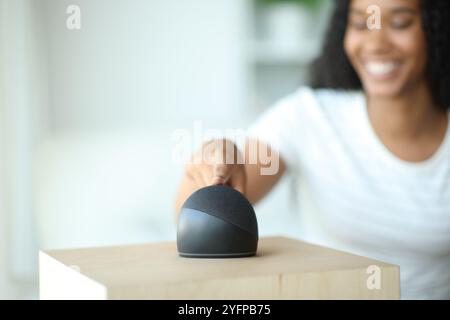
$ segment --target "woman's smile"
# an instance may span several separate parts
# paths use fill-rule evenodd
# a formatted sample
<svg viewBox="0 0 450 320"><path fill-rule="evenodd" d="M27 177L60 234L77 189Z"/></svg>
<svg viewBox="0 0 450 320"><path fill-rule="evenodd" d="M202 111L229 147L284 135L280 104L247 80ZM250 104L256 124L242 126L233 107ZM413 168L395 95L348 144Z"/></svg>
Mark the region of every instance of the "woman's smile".
<svg viewBox="0 0 450 320"><path fill-rule="evenodd" d="M345 37L345 49L348 57L359 77L368 96L388 98L397 97L416 91L418 87L426 85L425 73L427 60L426 39L422 26L419 1L396 1L378 0L377 4L380 10L380 16L381 25L380 29L371 30L366 27L361 27L368 17L366 8L372 4L372 0L360 0L351 2L347 31Z"/></svg>
<svg viewBox="0 0 450 320"><path fill-rule="evenodd" d="M396 77L399 73L400 69L402 65L399 61L393 60L379 60L371 59L363 62L364 70L367 77L375 81L384 81L392 79Z"/></svg>

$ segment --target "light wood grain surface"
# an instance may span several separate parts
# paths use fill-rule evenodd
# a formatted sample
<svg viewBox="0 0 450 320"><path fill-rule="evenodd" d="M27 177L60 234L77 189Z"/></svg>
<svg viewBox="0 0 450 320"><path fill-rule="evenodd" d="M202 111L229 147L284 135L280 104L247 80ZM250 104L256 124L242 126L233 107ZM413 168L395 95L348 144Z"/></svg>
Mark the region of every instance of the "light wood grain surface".
<svg viewBox="0 0 450 320"><path fill-rule="evenodd" d="M110 247L50 251L40 252L40 293L42 299L88 298L93 299L396 299L400 297L399 278L399 267L390 264L282 237L260 238L257 256L248 258L228 259L192 259L178 257L175 242L165 243ZM377 266L381 272L381 285L379 289L369 289L367 285L369 266Z"/></svg>

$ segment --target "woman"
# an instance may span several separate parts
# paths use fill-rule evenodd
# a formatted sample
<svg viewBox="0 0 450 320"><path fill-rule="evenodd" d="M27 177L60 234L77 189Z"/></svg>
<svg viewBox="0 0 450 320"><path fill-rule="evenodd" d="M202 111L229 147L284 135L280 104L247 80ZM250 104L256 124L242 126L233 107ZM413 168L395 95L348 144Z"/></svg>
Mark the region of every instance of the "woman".
<svg viewBox="0 0 450 320"><path fill-rule="evenodd" d="M301 221L299 236L308 241L400 265L402 298L424 299L433 298L450 298L450 130L449 126L450 82L450 2L446 0L338 0L322 55L315 64L313 75L313 87L303 88L281 101L261 117L251 128L251 136L243 152L245 164L206 163L187 166L177 201L177 209L189 195L198 188L213 184L227 184L244 193L253 204L262 199L285 173L298 177ZM280 156L279 171L273 175L260 175L262 163L250 164L248 160L250 144L256 141ZM229 153L237 148L232 142L213 141L207 144L209 155ZM367 7L377 4L381 14L381 29L369 29ZM195 156L204 157L203 148Z"/></svg>

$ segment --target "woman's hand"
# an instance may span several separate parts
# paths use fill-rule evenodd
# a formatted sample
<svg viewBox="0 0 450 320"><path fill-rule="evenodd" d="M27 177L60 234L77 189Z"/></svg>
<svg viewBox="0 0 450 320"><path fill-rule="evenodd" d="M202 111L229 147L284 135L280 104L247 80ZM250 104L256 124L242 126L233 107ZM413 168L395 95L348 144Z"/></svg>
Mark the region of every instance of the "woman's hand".
<svg viewBox="0 0 450 320"><path fill-rule="evenodd" d="M225 139L213 140L203 145L201 149L194 153L189 164L186 167L182 181L176 198L175 207L177 217L182 205L192 193L201 188L212 185L227 185L234 188L246 196L251 203L255 204L267 194L277 182L283 174L285 170L284 162L280 159L276 153L272 152L269 146L256 140L248 140L242 153L234 143ZM253 164L250 160L250 150L266 150L272 157L261 161L260 157L256 157ZM276 170L271 174L263 174L265 168L273 166Z"/></svg>
<svg viewBox="0 0 450 320"><path fill-rule="evenodd" d="M195 184L198 189L212 185L229 185L245 195L246 177L245 167L242 154L234 143L228 140L222 139L218 140L213 140L203 145L201 149L196 152L192 158L192 161L186 166L185 175Z"/></svg>

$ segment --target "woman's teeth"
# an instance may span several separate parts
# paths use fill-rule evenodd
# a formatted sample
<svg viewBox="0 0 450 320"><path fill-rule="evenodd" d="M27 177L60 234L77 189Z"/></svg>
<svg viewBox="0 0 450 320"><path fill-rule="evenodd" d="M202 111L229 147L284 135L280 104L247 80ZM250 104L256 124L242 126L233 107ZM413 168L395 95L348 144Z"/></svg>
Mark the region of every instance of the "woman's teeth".
<svg viewBox="0 0 450 320"><path fill-rule="evenodd" d="M369 62L365 64L365 66L366 70L371 74L377 76L385 76L391 74L398 66L398 64L394 62Z"/></svg>

